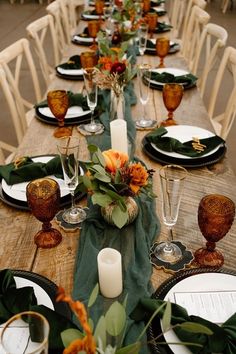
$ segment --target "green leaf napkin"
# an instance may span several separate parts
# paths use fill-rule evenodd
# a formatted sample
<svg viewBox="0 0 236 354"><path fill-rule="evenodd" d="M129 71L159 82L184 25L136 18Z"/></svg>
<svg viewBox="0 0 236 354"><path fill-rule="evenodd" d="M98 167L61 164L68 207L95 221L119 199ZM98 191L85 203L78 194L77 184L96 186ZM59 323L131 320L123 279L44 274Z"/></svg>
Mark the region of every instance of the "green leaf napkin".
<svg viewBox="0 0 236 354"><path fill-rule="evenodd" d="M89 110L89 108L87 104L87 98L85 97L80 93L78 93L76 94L70 91L67 91L67 93L69 97L69 106L79 106L84 110ZM36 104L35 107L39 108L42 107L48 107L47 100L45 100L41 102Z"/></svg>
<svg viewBox="0 0 236 354"><path fill-rule="evenodd" d="M165 137L167 130L163 127L161 127L146 135L147 141L154 144L161 150L169 152L176 152L180 154L192 157L200 157L206 154L211 151L218 146L223 144L226 142L222 138L216 135L210 138L200 139L200 143L206 145L206 147L203 152L198 152L192 148L192 144L193 140L186 142L182 143L178 140L174 138L169 137Z"/></svg>
<svg viewBox="0 0 236 354"><path fill-rule="evenodd" d="M202 348L194 346L188 346L192 353L197 354L210 354L215 353L232 354L236 354L236 313L229 318L222 326L219 326L198 316L189 316L186 310L181 306L172 303L171 310L172 308L171 324L173 325L180 324L184 322L189 322L201 324L211 330L214 333L211 335L189 332L179 327L175 327L175 332L181 341L194 343L202 345ZM133 313L132 316L135 320L143 320L145 315L148 320L156 309L162 305L165 301L147 298L140 301L139 305ZM164 307L157 315L157 317L162 318L164 310Z"/></svg>
<svg viewBox="0 0 236 354"><path fill-rule="evenodd" d="M151 80L153 80L162 83L177 83L182 84L188 86L193 85L196 83L197 79L197 77L190 73L185 75L176 76L167 72L160 73L151 71Z"/></svg>
<svg viewBox="0 0 236 354"><path fill-rule="evenodd" d="M59 67L65 69L81 69L81 62L80 57L79 55L75 55L71 57L70 57L68 61L65 63L60 64Z"/></svg>
<svg viewBox="0 0 236 354"><path fill-rule="evenodd" d="M35 162L29 157L22 158L22 162L19 167L15 167L14 163L10 163L6 165L0 165L0 178L3 178L7 184L12 185L18 183L29 181L38 178L42 178L51 175L53 175L59 178L63 178L63 174L61 164L60 157L56 156L46 163L39 162Z"/></svg>
<svg viewBox="0 0 236 354"><path fill-rule="evenodd" d="M23 311L34 311L40 313L46 317L49 323L50 328L49 341L49 354L62 354L64 347L60 336L61 332L66 329L73 328L78 328L75 324L68 319L62 315L42 305L37 305L37 300L35 296L33 287L28 286L21 288L17 289L13 274L9 269L5 269L0 271L0 323L3 323L16 314Z"/></svg>
<svg viewBox="0 0 236 354"><path fill-rule="evenodd" d="M157 26L154 32L157 33L162 33L170 30L174 27L169 24L167 24L163 22L158 22Z"/></svg>

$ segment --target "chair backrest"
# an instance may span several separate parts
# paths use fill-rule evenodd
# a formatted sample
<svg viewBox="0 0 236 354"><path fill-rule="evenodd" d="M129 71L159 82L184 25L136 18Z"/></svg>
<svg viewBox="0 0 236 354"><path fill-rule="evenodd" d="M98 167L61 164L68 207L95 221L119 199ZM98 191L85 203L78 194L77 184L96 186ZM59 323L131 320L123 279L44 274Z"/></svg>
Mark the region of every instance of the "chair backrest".
<svg viewBox="0 0 236 354"><path fill-rule="evenodd" d="M188 0L172 0L171 5L171 10L169 15L170 23L173 27L174 32L173 37L177 38L181 36L178 34L180 34L183 23L183 20L185 15L186 7L186 1Z"/></svg>
<svg viewBox="0 0 236 354"><path fill-rule="evenodd" d="M207 12L197 6L193 6L190 16L187 28L186 29L185 35L183 40L182 41L181 54L185 57L188 62L189 66L191 63L194 60L197 48L199 44L201 34L204 26L209 22L210 16Z"/></svg>
<svg viewBox="0 0 236 354"><path fill-rule="evenodd" d="M233 123L236 116L236 49L232 47L227 47L224 52L219 68L217 72L215 80L212 86L212 90L209 102L208 113L217 134L221 136L224 139L226 139L229 133ZM220 94L223 80L226 75L231 77L233 82L227 100L226 105L223 109L223 113L215 116L215 106Z"/></svg>
<svg viewBox="0 0 236 354"><path fill-rule="evenodd" d="M64 25L63 21L61 8L60 3L59 1L54 1L46 7L46 9L47 13L53 16L54 20L55 29L56 33L56 37L58 42L59 54L59 60L61 60L62 59L65 48L68 44L68 39L64 29Z"/></svg>
<svg viewBox="0 0 236 354"><path fill-rule="evenodd" d="M30 39L32 40L33 46L36 53L37 54L44 78L47 85L50 83L50 79L55 72L55 66L59 64L60 60L59 59L59 51L57 37L53 19L52 15L48 14L36 20L27 26L26 30ZM51 58L49 57L51 53ZM50 58L51 60L49 63Z"/></svg>
<svg viewBox="0 0 236 354"><path fill-rule="evenodd" d="M42 99L41 89L36 69L30 49L28 39L22 38L0 52L0 62L1 72L4 71L5 75L1 75L0 79L2 88L8 105L16 132L17 141L20 143L27 129L26 111L32 108L36 102L40 102ZM24 88L24 96L22 92ZM25 91L27 87L27 94Z"/></svg>
<svg viewBox="0 0 236 354"><path fill-rule="evenodd" d="M222 27L212 23L208 23L203 29L197 49L195 57L191 64L190 69L192 73L198 76L198 87L200 91L201 96L203 96L205 91L206 84L208 75L213 68L214 67L219 49L225 46L227 41L228 35L227 31ZM200 58L203 63L203 69L201 74L199 77Z"/></svg>
<svg viewBox="0 0 236 354"><path fill-rule="evenodd" d="M204 0L186 0L185 3L185 10L183 19L183 23L180 32L179 30L180 37L182 40L183 41L185 40L186 30L190 19L191 13L193 6L197 6L204 10L206 8L207 2Z"/></svg>

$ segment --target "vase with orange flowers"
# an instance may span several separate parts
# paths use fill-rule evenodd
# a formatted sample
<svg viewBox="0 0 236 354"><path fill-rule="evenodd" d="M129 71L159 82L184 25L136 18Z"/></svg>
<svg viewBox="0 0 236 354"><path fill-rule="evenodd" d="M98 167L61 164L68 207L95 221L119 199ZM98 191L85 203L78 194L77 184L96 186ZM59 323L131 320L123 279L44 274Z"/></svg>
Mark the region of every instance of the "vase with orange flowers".
<svg viewBox="0 0 236 354"><path fill-rule="evenodd" d="M95 145L89 145L89 149L92 155L91 161L85 163L87 172L81 178L82 185L91 196L92 203L101 206L101 213L103 217L108 223L120 228L132 222L138 214L138 206L135 199L141 193L146 193L153 197L151 182L151 177L154 170L147 170L145 166L140 162L133 161L129 161L128 154L110 149L102 152Z"/></svg>

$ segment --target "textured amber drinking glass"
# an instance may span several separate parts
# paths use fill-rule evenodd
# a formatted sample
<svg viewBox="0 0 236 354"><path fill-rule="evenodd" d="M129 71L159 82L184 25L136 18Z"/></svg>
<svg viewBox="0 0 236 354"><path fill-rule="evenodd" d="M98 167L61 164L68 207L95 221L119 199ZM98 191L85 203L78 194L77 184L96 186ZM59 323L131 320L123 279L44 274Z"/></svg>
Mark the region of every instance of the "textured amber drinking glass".
<svg viewBox="0 0 236 354"><path fill-rule="evenodd" d="M91 47L90 45L90 49L94 50L95 51L97 50L97 46L96 41L97 33L99 32L100 28L100 22L97 20L92 20L88 22L88 28L89 36L93 38L93 43Z"/></svg>
<svg viewBox="0 0 236 354"><path fill-rule="evenodd" d="M156 52L157 54L160 58L160 64L158 66L159 68L163 68L165 67L164 63L164 59L168 53L169 51L170 46L170 42L168 38L162 37L163 38L158 38L156 41Z"/></svg>
<svg viewBox="0 0 236 354"><path fill-rule="evenodd" d="M148 28L149 28L150 38L154 37L153 36L153 34L157 26L158 18L158 17L157 13L154 13L150 12L147 14Z"/></svg>
<svg viewBox="0 0 236 354"><path fill-rule="evenodd" d="M202 266L220 267L224 264L224 259L223 255L219 250L215 249L216 243L224 237L230 229L234 219L235 215L235 205L233 201L229 198L225 196L217 194L213 194L205 196L201 199L198 210L198 223L202 234L207 241L206 243L206 247L198 249L195 253L195 260Z"/></svg>
<svg viewBox="0 0 236 354"><path fill-rule="evenodd" d="M166 108L168 111L168 118L164 121L160 122L162 126L166 126L177 125L177 123L173 118L173 113L177 108L180 104L182 99L183 93L183 86L179 84L171 83L169 84L165 84L162 92L164 104Z"/></svg>
<svg viewBox="0 0 236 354"><path fill-rule="evenodd" d="M47 95L47 100L48 106L58 122L59 128L55 129L54 134L55 137L58 138L65 136L70 136L71 134L71 129L67 127L64 127L64 122L67 111L69 107L69 99L66 91L64 90L52 90L54 91L49 91Z"/></svg>
<svg viewBox="0 0 236 354"><path fill-rule="evenodd" d="M150 10L151 5L150 0L143 0L143 11L145 14L149 12Z"/></svg>
<svg viewBox="0 0 236 354"><path fill-rule="evenodd" d="M43 223L42 228L35 236L34 239L37 246L43 248L51 248L56 246L62 241L62 236L60 232L52 227L50 222L54 217L59 210L60 196L60 189L58 183L54 180L50 178L42 178L31 181L27 186L26 191L27 201L30 208L33 214L37 219Z"/></svg>
<svg viewBox="0 0 236 354"><path fill-rule="evenodd" d="M100 0L96 0L95 2L95 6L96 14L100 16L103 15L104 9L104 1Z"/></svg>
<svg viewBox="0 0 236 354"><path fill-rule="evenodd" d="M85 51L87 52L82 52L80 55L80 59L82 68L84 69L88 68L92 68L96 66L98 62L98 58L95 51Z"/></svg>

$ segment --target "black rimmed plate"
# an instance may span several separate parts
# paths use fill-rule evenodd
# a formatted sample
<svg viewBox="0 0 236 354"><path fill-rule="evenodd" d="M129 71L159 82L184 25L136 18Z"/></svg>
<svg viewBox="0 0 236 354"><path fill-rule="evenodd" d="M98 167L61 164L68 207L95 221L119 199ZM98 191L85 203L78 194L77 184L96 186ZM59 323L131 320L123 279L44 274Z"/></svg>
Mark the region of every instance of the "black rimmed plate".
<svg viewBox="0 0 236 354"><path fill-rule="evenodd" d="M175 164L180 165L186 168L197 168L206 166L211 165L221 160L224 156L227 150L225 145L222 145L217 151L212 154L208 156L203 156L195 159L175 158L171 156L165 155L165 154L158 151L152 146L152 144L147 141L146 137L144 137L142 141L142 149L146 155L150 157L153 160L162 164Z"/></svg>
<svg viewBox="0 0 236 354"><path fill-rule="evenodd" d="M28 211L30 211L30 209L26 200L25 195L22 198L22 192L12 191L12 192L7 190L9 190L9 186L2 180L0 183L0 200L6 204L17 209ZM60 208L63 208L71 204L71 196L69 192L68 193L64 193L63 197L60 198ZM36 158L38 162L42 157L43 161L46 157L46 159L55 157L55 155L40 155L42 156L38 156L32 157L32 159ZM85 196L85 193L79 192L78 191L75 195L75 200L79 201L81 199ZM2 185L5 183L5 186Z"/></svg>
<svg viewBox="0 0 236 354"><path fill-rule="evenodd" d="M169 24L167 24L163 22L164 23L160 22L159 21L160 25L157 25L156 30L155 28L154 33L164 33L170 31L173 27Z"/></svg>
<svg viewBox="0 0 236 354"><path fill-rule="evenodd" d="M91 46L93 42L93 38L92 37L88 37L87 34L85 37L83 33L80 34L74 35L71 40L72 42L72 43L85 46Z"/></svg>
<svg viewBox="0 0 236 354"><path fill-rule="evenodd" d="M190 74L188 71L182 69L174 68L159 68L155 69L152 69L152 72L155 72L160 74L165 73L165 72L175 76L175 77L182 76ZM161 90L163 89L163 87L166 83L158 81L151 79L150 82L150 87L154 89ZM187 82L179 82L179 84L183 85L184 89L188 89L196 86L197 78L196 81L194 80L191 81L191 83Z"/></svg>
<svg viewBox="0 0 236 354"><path fill-rule="evenodd" d="M74 116L70 118L67 114L67 118L65 118L65 120L64 124L67 125L71 125L80 124L89 123L91 118L91 113L89 110L88 113L79 115L72 115ZM35 108L35 112L36 118L45 123L57 126L58 125L58 121L53 117L50 117L42 113L42 108L38 107Z"/></svg>
<svg viewBox="0 0 236 354"><path fill-rule="evenodd" d="M176 42L171 42L170 47L168 54L173 54L179 51L180 49L180 44ZM147 41L147 46L145 52L145 54L156 55L157 55L155 46L153 49L153 47L149 47L148 43Z"/></svg>
<svg viewBox="0 0 236 354"><path fill-rule="evenodd" d="M82 81L83 79L83 74L79 74L75 73L82 70L80 69L65 69L60 67L60 66L61 65L57 66L55 70L56 70L56 75L61 78L63 79L70 80Z"/></svg>
<svg viewBox="0 0 236 354"><path fill-rule="evenodd" d="M11 270L14 277L20 278L18 282L16 279L16 283L21 283L20 287L27 286L31 286L31 281L33 288L35 283L36 287L35 294L39 304L44 304L44 291L50 299L55 311L60 314L69 319L71 319L72 315L69 306L64 302L56 302L57 291L58 289L57 285L47 278L41 275L29 271L21 270ZM40 299L37 298L37 292L39 293ZM49 299L46 299L45 307L47 304ZM24 280L26 281L24 286ZM40 292L40 288L42 289Z"/></svg>
<svg viewBox="0 0 236 354"><path fill-rule="evenodd" d="M196 275L216 273L217 274L223 274L235 277L236 273L233 271L226 269L221 269L211 268L203 268L191 269L178 272L176 275L165 281L156 291L152 296L152 298L157 299L164 300L167 294L177 284L183 280ZM162 333L160 321L156 316L153 320L147 331L148 340L151 353L156 354L175 354L170 348L167 344L163 345L158 344L158 342L165 342L164 336L158 337L158 341L155 339ZM220 280L218 281L218 288L220 284ZM199 289L202 288L200 284ZM182 347L178 346L180 348Z"/></svg>
<svg viewBox="0 0 236 354"><path fill-rule="evenodd" d="M103 15L101 16L96 14L96 12L95 14L93 10L91 11L88 10L88 11L83 12L81 15L81 19L84 20L88 21L91 20L99 20L100 18L104 20L105 18L105 16Z"/></svg>

